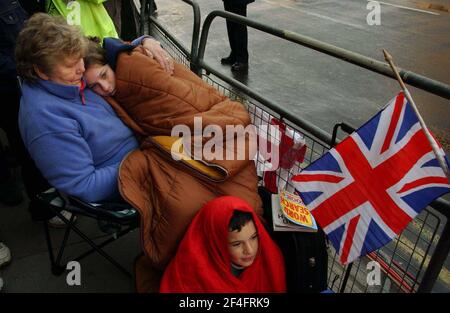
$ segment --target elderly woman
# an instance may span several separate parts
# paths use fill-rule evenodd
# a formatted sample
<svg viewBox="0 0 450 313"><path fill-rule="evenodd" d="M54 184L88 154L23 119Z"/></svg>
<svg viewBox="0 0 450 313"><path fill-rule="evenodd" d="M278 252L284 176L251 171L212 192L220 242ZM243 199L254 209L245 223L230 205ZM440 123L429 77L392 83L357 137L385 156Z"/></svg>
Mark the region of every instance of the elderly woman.
<svg viewBox="0 0 450 313"><path fill-rule="evenodd" d="M118 198L117 179L119 165L126 155L139 146L131 130L123 123L105 100L87 87L83 79L84 67L83 59L88 44L80 29L69 25L62 19L39 13L30 18L18 37L16 49L17 71L24 81L19 114L19 126L24 143L42 174L57 189L86 201L93 202ZM155 40L147 38L137 40L155 56L165 60L165 52Z"/></svg>

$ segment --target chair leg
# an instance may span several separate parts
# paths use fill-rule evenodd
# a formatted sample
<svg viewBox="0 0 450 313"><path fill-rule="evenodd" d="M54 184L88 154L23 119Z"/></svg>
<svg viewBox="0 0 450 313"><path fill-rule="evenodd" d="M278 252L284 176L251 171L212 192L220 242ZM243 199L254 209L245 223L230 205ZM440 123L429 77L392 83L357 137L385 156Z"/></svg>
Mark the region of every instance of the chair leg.
<svg viewBox="0 0 450 313"><path fill-rule="evenodd" d="M43 222L44 230L48 249L51 266L51 271L53 275L58 276L59 276L64 272L65 268L55 261L54 253L53 252L53 248L49 231L49 227L47 224L47 222Z"/></svg>
<svg viewBox="0 0 450 313"><path fill-rule="evenodd" d="M61 263L62 256L70 231L73 230L77 234L92 247L92 250L86 253L73 260L78 261L95 251L97 252L119 269L123 273L130 278L132 278L132 274L123 267L101 248L107 244L115 240L113 237L103 243L98 245L83 233L79 229L73 222L74 216L73 214L70 221L59 212L55 212L59 218L60 218L66 223L67 227L61 247L56 260L54 258L48 226L46 223L44 223L45 227L47 242L49 249L49 253L52 265L52 273L55 275L61 275L65 271L65 267L61 266L60 261ZM119 238L120 237L132 230L131 227L119 233Z"/></svg>
<svg viewBox="0 0 450 313"><path fill-rule="evenodd" d="M69 226L73 225L74 219L75 219L75 215L72 215L66 227L66 229L57 258L56 259L56 264L61 264L61 259L67 243L71 229L71 227Z"/></svg>
<svg viewBox="0 0 450 313"><path fill-rule="evenodd" d="M131 278L132 274L121 266L121 265L112 258L105 252L106 256L101 253L100 251L104 252L101 248L118 239L125 235L136 228L136 227L131 226L121 231L114 237L110 238L103 242L99 244L96 244L89 239L85 240L93 247L89 250L84 253L75 259L75 261L79 261L84 258L96 251L98 252L125 274Z"/></svg>

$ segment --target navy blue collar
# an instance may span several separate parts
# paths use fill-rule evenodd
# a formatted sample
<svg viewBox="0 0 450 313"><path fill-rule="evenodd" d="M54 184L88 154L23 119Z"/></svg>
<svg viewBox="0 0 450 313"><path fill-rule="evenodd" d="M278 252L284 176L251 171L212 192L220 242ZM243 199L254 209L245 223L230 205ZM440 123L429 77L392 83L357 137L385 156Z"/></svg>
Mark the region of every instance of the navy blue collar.
<svg viewBox="0 0 450 313"><path fill-rule="evenodd" d="M125 51L129 51L133 50L135 46L130 44L127 44L116 38L105 38L103 44L103 46L106 52L106 56L107 62L114 71L116 70L117 60L118 57L121 52Z"/></svg>

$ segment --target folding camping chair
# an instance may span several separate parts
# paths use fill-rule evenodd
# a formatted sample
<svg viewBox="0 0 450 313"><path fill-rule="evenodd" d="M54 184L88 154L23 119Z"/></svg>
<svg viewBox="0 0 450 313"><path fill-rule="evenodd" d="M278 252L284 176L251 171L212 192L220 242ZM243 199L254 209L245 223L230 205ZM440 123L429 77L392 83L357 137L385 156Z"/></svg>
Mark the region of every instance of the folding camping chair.
<svg viewBox="0 0 450 313"><path fill-rule="evenodd" d="M72 230L91 246L90 250L71 260L72 261L79 261L86 257L94 252L98 253L115 266L127 276L132 277L131 273L127 270L102 249L107 245L122 237L139 226L139 213L127 203L123 202L119 203L115 203L107 202L99 204L86 203L77 198L59 193L56 189L52 188L51 190L37 194L30 205L30 212L34 220L43 222L44 229L51 265L51 270L54 275L61 275L66 269L66 264L62 263L63 254L66 248L68 239ZM109 239L97 244L84 233L74 224L76 216L84 216L95 219L103 224L103 231L112 235ZM56 257L53 251L53 246L47 221L54 216L59 217L66 225L63 239ZM63 210L73 213L69 220L60 212ZM59 205L55 204L55 200L59 201Z"/></svg>

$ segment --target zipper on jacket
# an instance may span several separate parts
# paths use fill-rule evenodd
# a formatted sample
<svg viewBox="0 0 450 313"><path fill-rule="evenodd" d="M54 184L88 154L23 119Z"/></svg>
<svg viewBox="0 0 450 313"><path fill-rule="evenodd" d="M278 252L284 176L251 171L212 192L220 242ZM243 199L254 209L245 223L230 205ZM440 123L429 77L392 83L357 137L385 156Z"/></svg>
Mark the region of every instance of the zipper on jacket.
<svg viewBox="0 0 450 313"><path fill-rule="evenodd" d="M84 91L86 87L86 84L84 80L82 78L81 82L79 94L80 94L81 101L83 105L86 105L86 103Z"/></svg>

